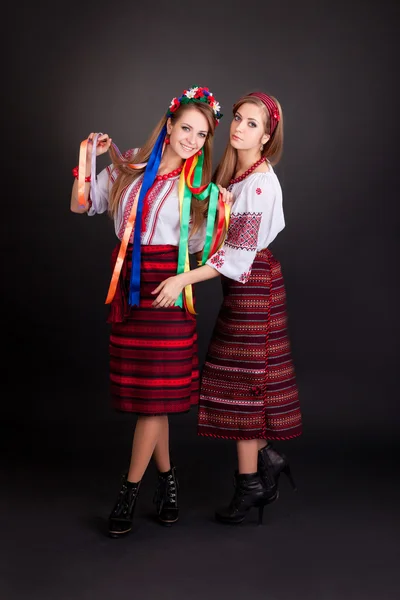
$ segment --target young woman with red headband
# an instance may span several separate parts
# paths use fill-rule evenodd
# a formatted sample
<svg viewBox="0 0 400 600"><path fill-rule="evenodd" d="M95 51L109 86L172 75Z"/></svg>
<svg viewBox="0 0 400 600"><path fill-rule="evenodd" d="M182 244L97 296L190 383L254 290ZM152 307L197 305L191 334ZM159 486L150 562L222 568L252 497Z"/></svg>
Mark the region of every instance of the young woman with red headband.
<svg viewBox="0 0 400 600"><path fill-rule="evenodd" d="M202 371L198 424L198 435L236 440L239 470L235 473L235 491L229 506L217 510L216 518L223 523L240 524L252 507L258 507L261 523L264 506L278 498L278 478L283 471L294 485L287 458L272 447L270 440L285 440L299 436L302 431L301 415L287 329L285 291L280 264L268 247L285 225L280 183L273 169L281 157L283 146L283 119L280 104L274 97L255 91L243 97L234 105L229 142L213 177L216 183L232 192L233 202L229 226L224 244L209 259L205 265L191 272L174 277L162 283L155 291L155 305L170 303L184 286L221 275L224 297Z"/></svg>
<svg viewBox="0 0 400 600"><path fill-rule="evenodd" d="M197 86L184 91L180 97L173 99L169 108L143 146L122 155L107 134L92 134L81 144L80 163L73 171L76 177L71 195L71 211L78 213L99 214L107 211L113 219L118 242L113 254L114 269L106 302L110 305L110 375L111 393L115 409L138 415L134 434L129 470L124 476L118 498L109 518L109 535L118 538L131 530L134 510L142 478L151 458L155 460L159 475L155 499L159 521L166 526L178 520L178 484L175 467L170 463L168 415L186 412L198 402L199 384L196 326L190 285L171 304L155 311L151 292L158 283L173 273L183 273L189 269L189 253L202 252L203 265L217 241L214 230L225 207L216 185L210 184L212 164L212 141L215 128L221 117L220 106L209 89ZM113 163L96 176L96 157L109 151Z"/></svg>

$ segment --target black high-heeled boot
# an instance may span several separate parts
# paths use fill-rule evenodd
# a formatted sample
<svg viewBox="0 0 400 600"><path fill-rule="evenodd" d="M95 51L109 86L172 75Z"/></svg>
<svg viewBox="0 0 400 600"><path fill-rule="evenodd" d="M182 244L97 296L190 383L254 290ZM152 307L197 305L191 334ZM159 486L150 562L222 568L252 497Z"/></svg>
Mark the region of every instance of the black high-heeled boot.
<svg viewBox="0 0 400 600"><path fill-rule="evenodd" d="M291 470L288 459L285 455L278 452L269 442L266 447L262 448L259 452L258 457L262 454L265 461L267 461L272 471L275 478L276 484L278 486L280 474L283 473L287 476L292 487L295 492L297 489L295 482L292 475Z"/></svg>
<svg viewBox="0 0 400 600"><path fill-rule="evenodd" d="M122 485L115 505L109 517L109 536L115 538L125 535L131 531L134 510L141 482L133 483L127 481L127 477L125 474L122 479Z"/></svg>
<svg viewBox="0 0 400 600"><path fill-rule="evenodd" d="M266 450L267 446L258 451L257 462L257 467L259 475L268 495L267 503L269 504L277 500L279 495L277 481L273 467Z"/></svg>
<svg viewBox="0 0 400 600"><path fill-rule="evenodd" d="M158 483L154 498L159 521L166 526L170 526L177 521L179 516L178 499L178 491L179 485L176 473L176 469L173 465L170 470L163 473L159 472L158 477Z"/></svg>
<svg viewBox="0 0 400 600"><path fill-rule="evenodd" d="M235 474L235 488L234 495L228 507L219 509L215 513L216 519L221 522L228 524L240 524L244 519L249 510L254 507L258 507L259 515L258 523L262 524L264 506L268 503L268 493L262 482L258 473L253 473L249 474Z"/></svg>

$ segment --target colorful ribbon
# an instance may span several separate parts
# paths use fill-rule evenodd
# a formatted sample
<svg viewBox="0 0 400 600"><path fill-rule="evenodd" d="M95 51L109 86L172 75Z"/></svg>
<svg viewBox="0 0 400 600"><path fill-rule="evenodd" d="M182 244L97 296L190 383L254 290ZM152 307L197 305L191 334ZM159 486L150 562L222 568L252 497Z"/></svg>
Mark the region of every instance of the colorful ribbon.
<svg viewBox="0 0 400 600"><path fill-rule="evenodd" d="M190 270L188 247L190 212L192 195L200 201L209 200L205 239L201 262L203 266L210 256L216 252L223 242L224 226L228 229L230 208L224 202L217 186L213 183L206 185L201 185L204 157L202 153L186 160L179 180L178 187L180 214L180 237L179 241L177 275ZM133 227L135 226L133 243L131 276L128 301L131 306L139 306L140 300L140 273L142 212L145 199L155 180L165 145L166 127L164 126L152 150L148 163L134 164L129 164L129 168L138 169L145 168L142 184L131 210L124 232L105 303L109 305L114 297L127 247ZM84 196L84 181L86 170L86 153L88 140L84 140L80 145L78 183L78 202L83 208L86 204ZM92 179L91 184L91 200L95 210L97 205L96 156L96 147L100 133L93 138L91 166ZM184 302L190 314L195 314L192 286L188 284L175 302L175 306L183 307ZM116 145L112 144L119 157L123 157ZM217 216L217 229L214 237L216 214Z"/></svg>
<svg viewBox="0 0 400 600"><path fill-rule="evenodd" d="M129 294L129 304L132 306L139 306L140 300L140 287L141 237L142 215L144 199L154 182L156 177L161 159L164 142L167 131L165 124L159 135L151 153L144 173L142 185L137 206L132 255L132 264Z"/></svg>
<svg viewBox="0 0 400 600"><path fill-rule="evenodd" d="M200 185L201 181L203 164L203 156L198 157L195 155L186 161L184 171L187 176L187 185L194 196L200 200L204 200L209 196L209 201L204 249L201 263L204 265L210 256L214 254L223 242L224 234L223 230L225 222L226 232L229 225L230 207L223 202L222 197L217 186L213 183L202 186ZM217 230L214 236L214 226L217 212L218 210ZM214 237L214 243L211 249L212 238Z"/></svg>
<svg viewBox="0 0 400 600"><path fill-rule="evenodd" d="M177 275L190 270L188 250L188 226L190 215L190 207L192 194L198 200L203 201L209 198L208 213L207 218L205 240L202 256L201 264L204 265L208 259L220 246L223 242L223 228L225 222L227 231L229 221L230 207L223 202L222 197L217 186L213 183L201 186L202 173L204 158L202 153L186 160L179 182L179 193L181 224L181 231L179 245ZM192 286L188 285L184 290L184 297L187 310L192 314L196 314L194 308ZM211 245L214 233L215 219L218 210L217 231L214 238L213 249ZM182 293L174 305L183 306Z"/></svg>
<svg viewBox="0 0 400 600"><path fill-rule="evenodd" d="M131 235L131 233L135 223L137 211L137 203L140 192L140 188L133 203L132 208L127 221L119 249L107 295L105 304L110 304L112 301L115 295L127 248Z"/></svg>

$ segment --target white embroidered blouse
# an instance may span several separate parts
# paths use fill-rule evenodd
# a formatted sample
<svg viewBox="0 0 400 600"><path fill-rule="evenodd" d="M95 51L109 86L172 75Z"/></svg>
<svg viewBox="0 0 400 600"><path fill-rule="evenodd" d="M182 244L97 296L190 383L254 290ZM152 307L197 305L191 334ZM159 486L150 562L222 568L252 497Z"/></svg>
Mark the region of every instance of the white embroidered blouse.
<svg viewBox="0 0 400 600"><path fill-rule="evenodd" d="M206 263L227 277L243 283L247 282L250 276L253 262L257 252L268 247L278 234L285 226L282 201L282 191L278 178L269 164L269 172L251 174L241 181L227 188L233 193L234 200L232 206L229 226L226 238L222 246Z"/></svg>
<svg viewBox="0 0 400 600"><path fill-rule="evenodd" d="M141 240L141 245L170 245L179 246L180 227L178 187L179 175L170 179L157 181L153 187L147 199L148 208L144 222L142 223ZM118 238L122 240L126 224L134 201L142 181L143 175L141 175L123 191L122 197L118 211L114 218L115 232ZM97 183L96 206L92 204L88 211L89 216L106 212L108 208L109 195L117 174L112 171L112 164L101 171L97 176ZM204 222L204 226L200 227L188 240L188 249L191 254L202 250L204 245L206 222ZM131 158L136 152L136 148L125 153L125 157ZM133 242L133 233L132 231L130 242ZM191 228L189 224L189 233Z"/></svg>

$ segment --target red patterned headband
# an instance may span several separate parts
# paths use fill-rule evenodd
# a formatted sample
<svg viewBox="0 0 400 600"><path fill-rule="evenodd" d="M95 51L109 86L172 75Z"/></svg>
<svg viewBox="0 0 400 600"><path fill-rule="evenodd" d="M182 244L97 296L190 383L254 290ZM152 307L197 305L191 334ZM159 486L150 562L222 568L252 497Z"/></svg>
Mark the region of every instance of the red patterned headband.
<svg viewBox="0 0 400 600"><path fill-rule="evenodd" d="M261 92L255 92L248 95L253 96L259 98L263 103L266 107L269 113L270 119L270 135L272 135L277 125L280 120L280 114L276 102L269 96Z"/></svg>

